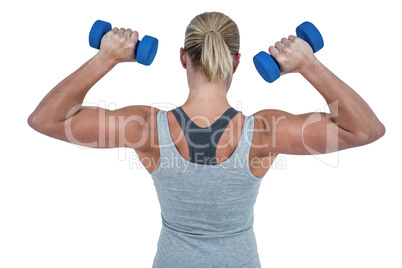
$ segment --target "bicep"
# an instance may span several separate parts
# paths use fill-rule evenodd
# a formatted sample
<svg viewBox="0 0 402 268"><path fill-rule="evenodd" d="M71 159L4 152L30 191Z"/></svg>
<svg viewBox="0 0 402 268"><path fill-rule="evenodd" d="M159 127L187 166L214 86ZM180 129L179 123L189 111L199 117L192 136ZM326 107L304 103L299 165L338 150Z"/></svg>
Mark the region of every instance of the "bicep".
<svg viewBox="0 0 402 268"><path fill-rule="evenodd" d="M124 147L137 148L144 145L144 129L147 123L147 119L149 112L149 106L130 106L115 110L109 110L98 107L83 107L75 114L64 121L59 123L59 125L55 130L54 137L68 142L82 146L96 148L109 148Z"/></svg>
<svg viewBox="0 0 402 268"><path fill-rule="evenodd" d="M260 120L265 120L264 142L267 146L267 151L277 153L302 155L311 154L320 154L329 153L352 147L350 142L351 134L339 127L332 118L330 114L324 113L311 113L296 115L281 111L275 110L265 110L255 114L260 116Z"/></svg>

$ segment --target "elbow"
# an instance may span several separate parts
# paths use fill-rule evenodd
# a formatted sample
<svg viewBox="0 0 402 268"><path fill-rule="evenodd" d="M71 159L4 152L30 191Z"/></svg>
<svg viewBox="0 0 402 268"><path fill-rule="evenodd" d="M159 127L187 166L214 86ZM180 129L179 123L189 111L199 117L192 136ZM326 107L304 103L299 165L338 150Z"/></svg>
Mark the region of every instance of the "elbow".
<svg viewBox="0 0 402 268"><path fill-rule="evenodd" d="M36 129L37 123L37 118L33 112L28 118L27 121L28 125L33 129Z"/></svg>
<svg viewBox="0 0 402 268"><path fill-rule="evenodd" d="M363 132L360 133L356 135L356 142L359 146L369 144L376 141L385 135L386 131L385 127L379 120L378 122L374 124Z"/></svg>
<svg viewBox="0 0 402 268"><path fill-rule="evenodd" d="M385 135L386 131L386 129L384 125L380 122L379 123L379 127L378 125L376 140L377 140Z"/></svg>
<svg viewBox="0 0 402 268"><path fill-rule="evenodd" d="M379 139L384 136L386 131L385 127L382 123L378 121L379 122L375 125L377 126L372 127L372 131L371 129L369 136L368 134L368 143L374 142L375 141Z"/></svg>
<svg viewBox="0 0 402 268"><path fill-rule="evenodd" d="M28 117L27 121L28 125L33 129L41 133L46 133L46 129L48 128L45 120L39 115L34 112Z"/></svg>
<svg viewBox="0 0 402 268"><path fill-rule="evenodd" d="M28 117L27 122L30 127L35 130L38 130L41 124L40 124L38 116L34 113L33 113Z"/></svg>

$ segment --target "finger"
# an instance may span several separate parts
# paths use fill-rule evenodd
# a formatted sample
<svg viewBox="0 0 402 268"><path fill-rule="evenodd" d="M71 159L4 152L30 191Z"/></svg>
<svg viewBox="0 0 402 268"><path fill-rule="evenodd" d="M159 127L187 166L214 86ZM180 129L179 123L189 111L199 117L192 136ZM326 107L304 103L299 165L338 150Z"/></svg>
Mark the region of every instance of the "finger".
<svg viewBox="0 0 402 268"><path fill-rule="evenodd" d="M278 41L278 42L275 43L275 47L280 51L285 47L285 43L284 45L283 43Z"/></svg>
<svg viewBox="0 0 402 268"><path fill-rule="evenodd" d="M122 37L125 31L125 29L124 28L120 28L117 32L117 34L121 35Z"/></svg>
<svg viewBox="0 0 402 268"><path fill-rule="evenodd" d="M278 58L277 57L280 53L280 52L276 47L272 46L270 46L268 50L269 50L270 55L274 58Z"/></svg>
<svg viewBox="0 0 402 268"><path fill-rule="evenodd" d="M130 39L136 42L138 41L138 37L139 35L137 31L132 31L131 36L130 34Z"/></svg>
<svg viewBox="0 0 402 268"><path fill-rule="evenodd" d="M288 39L293 42L294 42L297 37L293 35L289 35Z"/></svg>
<svg viewBox="0 0 402 268"><path fill-rule="evenodd" d="M133 31L129 28L125 30L124 35L125 37L130 38L130 36L132 32Z"/></svg>
<svg viewBox="0 0 402 268"><path fill-rule="evenodd" d="M290 40L286 38L282 38L281 41L281 43L285 44L285 46L287 46L292 42Z"/></svg>

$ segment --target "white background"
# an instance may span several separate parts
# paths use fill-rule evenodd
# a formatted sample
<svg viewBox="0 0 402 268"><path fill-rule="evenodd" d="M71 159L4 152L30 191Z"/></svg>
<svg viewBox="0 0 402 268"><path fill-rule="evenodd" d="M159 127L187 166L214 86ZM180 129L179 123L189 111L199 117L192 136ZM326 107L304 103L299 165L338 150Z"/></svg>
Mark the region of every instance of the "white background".
<svg viewBox="0 0 402 268"><path fill-rule="evenodd" d="M141 37L145 34L157 37L160 43L156 59L150 68L128 62L117 66L89 92L85 102L113 108L136 104L173 107L184 104L188 91L185 73L179 62L179 48L183 45L185 28L193 17L205 11L220 11L230 16L239 26L241 37L241 63L228 95L230 104L247 115L272 107L294 113L312 112L325 107L324 99L298 74L288 75L271 84L266 84L254 69L252 57L285 36L295 33L296 26L307 20L313 22L323 34L325 47L316 55L324 64L351 86L367 101L387 128L387 134L371 145L322 156L281 156L263 180L255 208L255 230L262 267L282 268L299 267L354 267L402 267L402 238L400 148L401 121L398 113L401 87L401 27L400 6L396 0L368 1L341 0L335 1L312 0L264 1L118 1L3 1L0 8L1 34L1 106L0 233L0 268L19 267L151 267L161 226L159 203L150 176L139 164L133 151L120 149L86 149L46 137L29 128L27 118L47 92L97 52L88 46L88 33L95 19L110 21L115 26L132 28L139 31Z"/></svg>

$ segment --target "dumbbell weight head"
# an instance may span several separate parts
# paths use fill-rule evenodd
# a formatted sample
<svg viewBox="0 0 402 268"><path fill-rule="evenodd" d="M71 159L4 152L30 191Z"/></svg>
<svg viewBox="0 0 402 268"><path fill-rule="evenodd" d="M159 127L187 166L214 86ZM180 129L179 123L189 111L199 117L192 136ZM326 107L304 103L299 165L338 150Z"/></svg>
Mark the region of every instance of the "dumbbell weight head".
<svg viewBox="0 0 402 268"><path fill-rule="evenodd" d="M93 25L90 31L89 36L89 42L90 46L96 49L99 49L100 47L101 40L104 34L105 34L112 29L112 25L109 23L101 20L97 20Z"/></svg>
<svg viewBox="0 0 402 268"><path fill-rule="evenodd" d="M256 68L261 77L267 82L271 83L278 79L280 76L280 71L278 63L276 62L272 56L267 53L263 51L262 51L253 57L253 61Z"/></svg>
<svg viewBox="0 0 402 268"><path fill-rule="evenodd" d="M156 55L158 47L158 39L147 35L142 38L142 40L138 40L134 53L135 53L138 63L148 66L152 63ZM89 38L89 42L90 46L98 50L100 47L101 40L104 34L105 34L112 29L112 25L109 23L101 20L97 20L93 25L90 31Z"/></svg>
<svg viewBox="0 0 402 268"><path fill-rule="evenodd" d="M300 38L304 40L309 43L312 48L314 53L318 51L323 48L324 44L324 42L321 34L317 28L311 23L306 21L300 25L296 28L296 35Z"/></svg>
<svg viewBox="0 0 402 268"><path fill-rule="evenodd" d="M153 61L156 55L158 47L158 39L155 38L147 35L145 35L141 41L139 39L136 45L135 52L137 62L147 66L151 64L152 64Z"/></svg>

